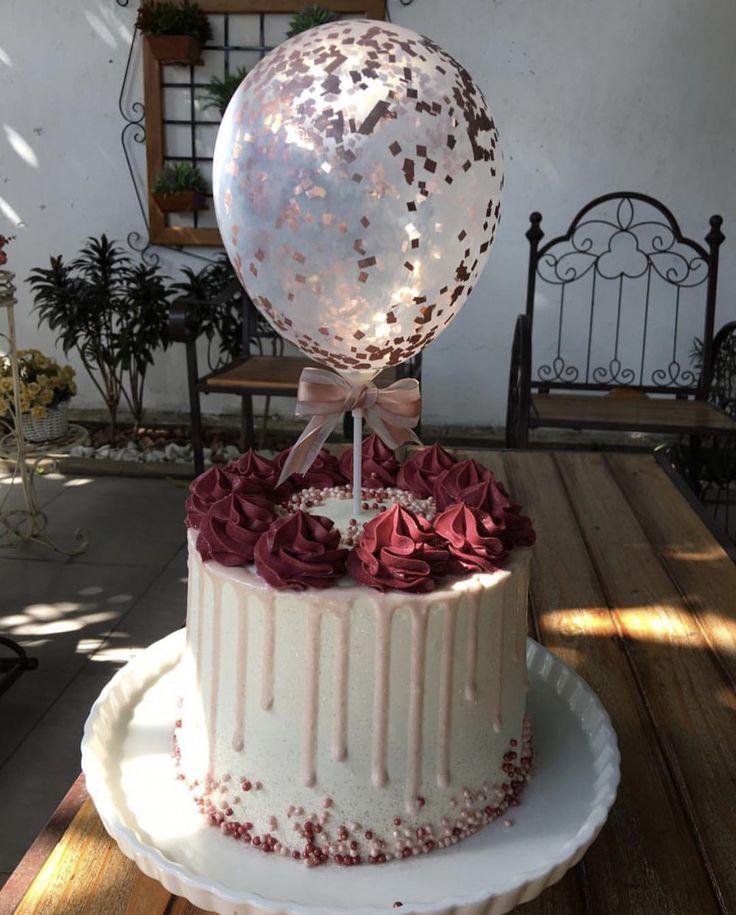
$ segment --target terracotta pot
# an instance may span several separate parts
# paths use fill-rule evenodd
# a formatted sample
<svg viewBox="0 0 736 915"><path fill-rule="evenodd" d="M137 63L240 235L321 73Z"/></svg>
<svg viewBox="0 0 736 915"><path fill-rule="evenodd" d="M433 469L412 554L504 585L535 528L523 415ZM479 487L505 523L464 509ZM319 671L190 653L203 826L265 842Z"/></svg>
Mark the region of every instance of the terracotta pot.
<svg viewBox="0 0 736 915"><path fill-rule="evenodd" d="M187 35L147 35L146 39L154 57L164 63L188 65L201 65L202 42L198 38Z"/></svg>
<svg viewBox="0 0 736 915"><path fill-rule="evenodd" d="M152 194L154 200L157 206L162 213L179 213L192 212L207 209L204 195L198 192L192 191L178 192L180 193L162 195L157 193Z"/></svg>

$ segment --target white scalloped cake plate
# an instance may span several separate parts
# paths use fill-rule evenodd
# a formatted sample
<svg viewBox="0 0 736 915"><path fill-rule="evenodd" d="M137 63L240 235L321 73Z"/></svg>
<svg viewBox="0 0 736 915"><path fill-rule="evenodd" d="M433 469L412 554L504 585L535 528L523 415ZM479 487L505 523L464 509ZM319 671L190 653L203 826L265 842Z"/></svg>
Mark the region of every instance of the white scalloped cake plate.
<svg viewBox="0 0 736 915"><path fill-rule="evenodd" d="M150 646L116 674L93 706L85 726L81 757L88 788L107 831L142 871L201 908L226 915L355 915L376 915L390 911L444 915L500 915L531 899L555 882L582 857L599 832L614 801L620 777L617 740L605 708L583 680L538 643L528 639L527 651L530 679L528 710L532 721L535 756L531 779L519 807L509 811L510 828L500 820L455 846L407 861L349 869L332 866L309 868L288 859L261 854L205 825L184 783L176 780L171 751L172 724L177 716L183 629Z"/></svg>

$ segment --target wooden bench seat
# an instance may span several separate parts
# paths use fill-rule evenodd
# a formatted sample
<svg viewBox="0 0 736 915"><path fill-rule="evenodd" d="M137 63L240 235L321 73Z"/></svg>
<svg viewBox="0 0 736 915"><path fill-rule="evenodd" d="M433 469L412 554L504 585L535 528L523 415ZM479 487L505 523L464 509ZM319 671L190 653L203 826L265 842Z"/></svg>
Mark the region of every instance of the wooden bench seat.
<svg viewBox="0 0 736 915"><path fill-rule="evenodd" d="M200 390L225 393L239 393L245 389L264 394L291 396L296 396L299 379L304 368L310 367L321 368L325 367L305 357L285 356L251 355L203 378L199 384ZM396 366L382 371L376 380L379 385L384 387L394 382L400 376Z"/></svg>
<svg viewBox="0 0 736 915"><path fill-rule="evenodd" d="M690 434L707 436L714 435L736 435L736 419L706 401L698 400L680 400L670 397L629 396L618 394L554 394L532 394L529 422L531 428L538 426L565 428L596 429L624 429L635 432L664 433L676 434L686 430Z"/></svg>

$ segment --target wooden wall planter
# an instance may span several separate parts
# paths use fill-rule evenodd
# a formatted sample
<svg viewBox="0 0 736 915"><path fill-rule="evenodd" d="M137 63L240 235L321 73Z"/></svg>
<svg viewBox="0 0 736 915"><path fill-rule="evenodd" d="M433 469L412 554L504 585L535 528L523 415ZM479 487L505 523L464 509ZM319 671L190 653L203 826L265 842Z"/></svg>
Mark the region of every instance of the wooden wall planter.
<svg viewBox="0 0 736 915"><path fill-rule="evenodd" d="M161 63L192 65L202 65L201 57L203 45L201 40L195 37L187 35L146 35L146 44L155 58Z"/></svg>
<svg viewBox="0 0 736 915"><path fill-rule="evenodd" d="M147 173L148 187L153 188L156 177L164 166L167 157L164 106L161 69L163 64L154 54L149 36L143 43L143 63ZM222 242L219 230L213 227L196 227L167 224L167 218L149 193L149 236L152 244L177 247L188 246L221 247ZM207 15L266 15L273 14L292 15L305 7L303 0L199 0L199 6ZM343 14L381 20L385 18L385 0L324 0L324 6Z"/></svg>
<svg viewBox="0 0 736 915"><path fill-rule="evenodd" d="M190 213L207 209L207 205L205 197L202 193L191 191L169 194L161 194L153 193L152 196L157 207L163 213Z"/></svg>

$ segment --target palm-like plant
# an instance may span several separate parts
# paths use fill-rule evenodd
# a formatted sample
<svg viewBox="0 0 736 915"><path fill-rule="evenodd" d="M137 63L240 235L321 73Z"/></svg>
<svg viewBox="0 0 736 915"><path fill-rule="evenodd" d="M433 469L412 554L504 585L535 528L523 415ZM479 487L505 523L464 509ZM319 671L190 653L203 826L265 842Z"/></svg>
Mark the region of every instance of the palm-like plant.
<svg viewBox="0 0 736 915"><path fill-rule="evenodd" d="M198 333L204 335L209 342L208 362L213 369L226 362L236 358L241 354L243 333L241 287L227 254L222 254L214 261L198 272L187 266L181 268L187 280L174 285L173 289L195 301L192 318ZM217 357L213 358L211 350L214 342L217 341Z"/></svg>
<svg viewBox="0 0 736 915"><path fill-rule="evenodd" d="M142 417L145 376L156 349L168 345L167 328L169 294L157 269L143 265L131 266L130 260L117 245L103 234L99 239L90 237L77 258L67 265L60 256L50 258L50 268L34 268L27 280L31 287L40 323L45 323L57 333L57 342L66 354L75 349L90 378L105 402L114 433L121 399L125 399L138 425Z"/></svg>
<svg viewBox="0 0 736 915"><path fill-rule="evenodd" d="M241 67L235 73L226 75L223 79L214 76L206 86L206 93L199 99L203 103L202 110L216 108L222 116L235 92L247 74L247 68Z"/></svg>
<svg viewBox="0 0 736 915"><path fill-rule="evenodd" d="M318 5L310 5L295 14L290 21L290 28L287 33L287 37L291 37L314 27L336 21L340 18L338 13L328 9L323 8Z"/></svg>

